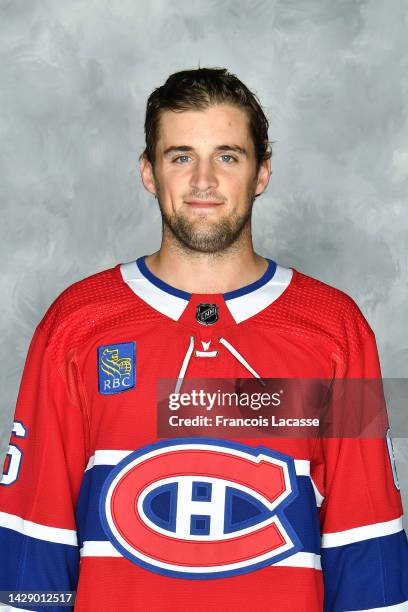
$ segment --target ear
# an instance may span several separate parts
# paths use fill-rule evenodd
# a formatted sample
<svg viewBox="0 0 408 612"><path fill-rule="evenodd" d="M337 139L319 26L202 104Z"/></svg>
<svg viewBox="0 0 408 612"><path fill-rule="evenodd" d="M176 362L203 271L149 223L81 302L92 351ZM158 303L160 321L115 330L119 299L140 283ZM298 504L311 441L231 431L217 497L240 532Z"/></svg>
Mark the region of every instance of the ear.
<svg viewBox="0 0 408 612"><path fill-rule="evenodd" d="M156 190L153 168L151 162L143 154L139 160L139 164L141 180L146 190L151 193L157 197Z"/></svg>
<svg viewBox="0 0 408 612"><path fill-rule="evenodd" d="M257 196L264 192L269 182L270 177L272 173L271 165L271 159L267 159L262 161L259 168L256 183L256 187L255 192Z"/></svg>

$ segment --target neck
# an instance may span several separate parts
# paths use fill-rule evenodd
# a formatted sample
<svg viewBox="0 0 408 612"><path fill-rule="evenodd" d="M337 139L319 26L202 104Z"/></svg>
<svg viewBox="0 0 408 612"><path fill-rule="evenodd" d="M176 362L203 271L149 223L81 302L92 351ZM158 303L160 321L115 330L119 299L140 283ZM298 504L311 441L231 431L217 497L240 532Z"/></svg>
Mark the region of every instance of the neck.
<svg viewBox="0 0 408 612"><path fill-rule="evenodd" d="M259 279L267 269L267 261L262 257L254 252L251 237L242 236L242 240L223 251L215 253L205 253L189 250L167 239L164 234L160 249L154 253L146 257L145 262L151 272L165 282L177 288L190 293L225 293L247 285Z"/></svg>

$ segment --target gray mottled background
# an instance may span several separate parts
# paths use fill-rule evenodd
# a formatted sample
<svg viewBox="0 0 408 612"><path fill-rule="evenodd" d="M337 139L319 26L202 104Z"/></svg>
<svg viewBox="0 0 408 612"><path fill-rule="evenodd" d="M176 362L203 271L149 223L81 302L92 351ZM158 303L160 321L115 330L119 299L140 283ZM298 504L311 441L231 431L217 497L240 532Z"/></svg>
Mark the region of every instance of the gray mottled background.
<svg viewBox="0 0 408 612"><path fill-rule="evenodd" d="M405 0L340 1L320 0L192 0L188 2L116 0L0 0L0 135L1 277L1 360L0 451L5 454L24 359L32 333L51 301L70 283L118 263L155 250L159 246L160 218L155 201L140 185L137 157L143 148L143 120L147 95L173 71L201 66L226 66L258 94L270 120L270 138L275 141L272 178L266 194L257 200L253 224L257 251L344 290L357 301L376 333L385 377L408 377L407 274L408 102L408 6ZM393 434L404 505L408 513L408 440Z"/></svg>

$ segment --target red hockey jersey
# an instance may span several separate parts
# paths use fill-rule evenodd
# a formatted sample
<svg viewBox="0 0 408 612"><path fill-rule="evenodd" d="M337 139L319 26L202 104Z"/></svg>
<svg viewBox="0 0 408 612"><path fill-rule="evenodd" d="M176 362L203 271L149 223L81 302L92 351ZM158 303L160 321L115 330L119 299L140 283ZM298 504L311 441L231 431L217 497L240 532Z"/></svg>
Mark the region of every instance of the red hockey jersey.
<svg viewBox="0 0 408 612"><path fill-rule="evenodd" d="M55 300L37 327L29 349L15 411L14 422L0 486L0 591L76 591L75 611L82 612L121 611L171 612L186 609L202 612L228 610L258 612L404 610L408 607L408 541L402 525L402 506L390 435L384 438L252 437L189 435L158 437L157 380L172 379L179 394L189 379L293 379L379 378L380 370L374 335L354 301L342 292L292 269L283 268L268 259L268 269L257 282L224 294L191 294L172 287L151 273L142 257L74 283ZM52 610L60 608L31 605L30 610ZM15 603L6 610L23 608Z"/></svg>

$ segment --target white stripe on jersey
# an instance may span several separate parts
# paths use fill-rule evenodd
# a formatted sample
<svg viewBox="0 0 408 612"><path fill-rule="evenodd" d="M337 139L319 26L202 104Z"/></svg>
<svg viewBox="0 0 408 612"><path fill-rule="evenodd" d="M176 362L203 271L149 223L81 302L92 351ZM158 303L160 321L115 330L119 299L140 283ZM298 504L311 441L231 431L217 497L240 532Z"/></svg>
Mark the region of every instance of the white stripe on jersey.
<svg viewBox="0 0 408 612"><path fill-rule="evenodd" d="M87 471L96 465L115 465L134 451L130 450L96 450L93 456L90 457L86 469ZM294 459L296 475L310 476L310 460ZM184 446L180 445L176 448L181 448Z"/></svg>
<svg viewBox="0 0 408 612"><path fill-rule="evenodd" d="M80 550L80 555L85 557L89 556L96 557L123 557L123 555L112 545L110 541L84 541L82 546Z"/></svg>
<svg viewBox="0 0 408 612"><path fill-rule="evenodd" d="M321 539L321 547L330 547L343 546L348 544L373 538L391 535L399 532L403 529L402 520L402 516L398 517L398 518L388 521L366 525L338 532L327 533L323 533Z"/></svg>
<svg viewBox="0 0 408 612"><path fill-rule="evenodd" d="M346 611L349 612L407 612L408 610L408 600L406 601L398 604L377 608L379 607L368 609L362 610Z"/></svg>
<svg viewBox="0 0 408 612"><path fill-rule="evenodd" d="M74 546L78 546L76 531L62 528L51 527L26 520L16 515L0 512L0 527L4 527L18 532L24 535L46 541Z"/></svg>
<svg viewBox="0 0 408 612"><path fill-rule="evenodd" d="M85 471L92 469L93 466L100 465L115 465L127 456L134 451L128 450L109 450L96 450L93 456L90 457ZM324 498L318 490L313 480L310 475L310 460L294 459L296 475L301 476L306 476L310 478L315 494L316 504L319 508L322 505Z"/></svg>
<svg viewBox="0 0 408 612"><path fill-rule="evenodd" d="M81 557L124 557L109 541L84 541L83 546L80 550ZM320 555L304 552L299 552L288 557L273 564L279 566L301 567L321 570ZM204 568L189 568L192 571L202 572Z"/></svg>
<svg viewBox="0 0 408 612"><path fill-rule="evenodd" d="M85 471L89 470L95 465L115 465L127 456L134 451L126 450L97 450L89 459Z"/></svg>
<svg viewBox="0 0 408 612"><path fill-rule="evenodd" d="M314 553L298 552L284 559L273 564L273 565L280 566L301 567L310 568L318 570L321 570L321 559L320 555Z"/></svg>

